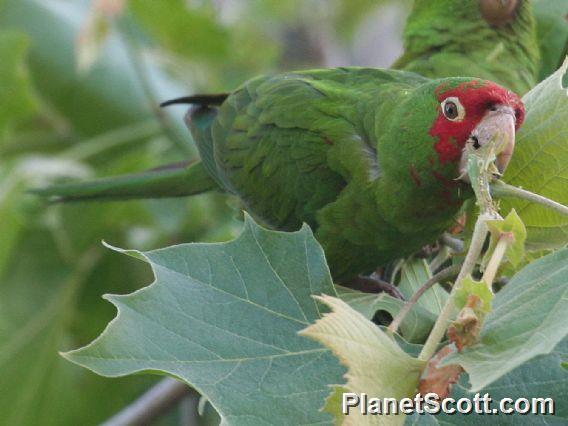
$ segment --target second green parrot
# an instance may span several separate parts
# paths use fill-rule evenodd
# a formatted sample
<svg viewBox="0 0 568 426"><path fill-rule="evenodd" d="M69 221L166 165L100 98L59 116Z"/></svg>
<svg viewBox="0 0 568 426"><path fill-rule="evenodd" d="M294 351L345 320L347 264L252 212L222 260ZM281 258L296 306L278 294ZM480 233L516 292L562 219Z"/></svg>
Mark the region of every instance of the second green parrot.
<svg viewBox="0 0 568 426"><path fill-rule="evenodd" d="M540 56L533 0L415 0L412 11L407 20L404 32L404 53L393 66L396 68L416 72L422 75L434 78L469 75L494 81L520 94L526 93L537 84L540 65ZM557 58L558 66L563 59ZM564 34L557 34L562 38Z"/></svg>

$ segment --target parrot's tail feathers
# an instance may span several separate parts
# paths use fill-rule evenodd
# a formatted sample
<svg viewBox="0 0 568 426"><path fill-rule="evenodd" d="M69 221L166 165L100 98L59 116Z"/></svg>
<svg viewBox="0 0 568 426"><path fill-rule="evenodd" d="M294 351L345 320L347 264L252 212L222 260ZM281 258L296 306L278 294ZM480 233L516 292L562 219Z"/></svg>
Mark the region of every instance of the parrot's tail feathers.
<svg viewBox="0 0 568 426"><path fill-rule="evenodd" d="M44 188L30 190L30 192L56 202L83 201L93 201L97 200L106 201L148 198L163 198L195 195L219 188L215 181L206 172L201 162L195 162L190 164L186 162L166 166L140 173L100 179L91 181L55 185Z"/></svg>
<svg viewBox="0 0 568 426"><path fill-rule="evenodd" d="M218 186L229 192L233 192L231 185L217 166L214 150L214 143L212 133L212 127L218 113L218 108L206 106L202 106L194 105L189 109L184 118L187 127L189 128L198 149L202 164L207 173L214 179Z"/></svg>
<svg viewBox="0 0 568 426"><path fill-rule="evenodd" d="M171 105L180 104L190 104L204 106L217 106L222 104L226 100L229 95L225 93L220 94L196 95L182 97L169 100L164 102L159 105L162 107L166 107Z"/></svg>

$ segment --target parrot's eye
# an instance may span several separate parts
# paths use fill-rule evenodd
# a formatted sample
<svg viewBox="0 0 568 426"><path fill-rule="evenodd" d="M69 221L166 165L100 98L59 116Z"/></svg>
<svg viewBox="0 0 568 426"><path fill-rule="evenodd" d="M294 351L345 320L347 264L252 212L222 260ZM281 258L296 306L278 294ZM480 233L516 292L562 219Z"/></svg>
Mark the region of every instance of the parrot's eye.
<svg viewBox="0 0 568 426"><path fill-rule="evenodd" d="M462 121L465 116L465 110L461 104L458 98L454 97L449 97L443 101L441 105L442 111L444 115L448 120L453 121Z"/></svg>

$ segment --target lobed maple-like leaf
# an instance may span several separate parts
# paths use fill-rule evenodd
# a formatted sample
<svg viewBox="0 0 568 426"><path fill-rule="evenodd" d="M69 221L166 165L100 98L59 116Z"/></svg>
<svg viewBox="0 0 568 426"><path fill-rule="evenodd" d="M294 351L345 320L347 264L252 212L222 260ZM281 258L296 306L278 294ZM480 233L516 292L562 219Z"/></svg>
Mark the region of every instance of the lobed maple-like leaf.
<svg viewBox="0 0 568 426"><path fill-rule="evenodd" d="M332 423L332 416L319 410L330 392L329 384L341 383L344 370L329 349L297 333L321 317L321 307L310 295L335 292L322 250L307 226L294 234L264 230L247 217L243 231L237 239L228 243L208 244L185 244L143 253L134 251L125 252L149 262L156 276L155 284L125 296L106 296L118 309L118 315L95 341L83 348L63 354L66 358L99 374L112 377L142 372L165 373L185 381L205 396L220 414L223 424L239 425Z"/></svg>

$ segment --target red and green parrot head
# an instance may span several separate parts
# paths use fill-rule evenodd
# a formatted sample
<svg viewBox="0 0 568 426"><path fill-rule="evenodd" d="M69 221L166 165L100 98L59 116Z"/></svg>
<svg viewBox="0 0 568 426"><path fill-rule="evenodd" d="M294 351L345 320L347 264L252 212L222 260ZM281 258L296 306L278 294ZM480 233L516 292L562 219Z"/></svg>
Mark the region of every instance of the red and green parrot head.
<svg viewBox="0 0 568 426"><path fill-rule="evenodd" d="M388 185L393 186L395 193L412 198L438 197L443 205L450 207L461 204L465 187L459 180L468 180L464 174L467 158L466 144L470 144L473 150L478 149L497 137L502 141L496 163L498 170L503 173L509 162L515 145L515 132L523 123L525 111L522 101L516 94L492 82L471 78L449 78L431 81L415 89L403 93L401 101L394 107L388 130L378 145L378 160Z"/></svg>
<svg viewBox="0 0 568 426"><path fill-rule="evenodd" d="M473 148L477 149L490 141L498 131L505 135L505 144L497 160L497 167L500 173L504 172L511 158L514 149L515 139L515 132L523 122L525 113L524 105L517 95L492 82L475 80L460 83L456 86L449 82L436 87L435 92L436 98L439 103L437 118L428 133L436 140L434 147L439 165L452 164L459 160L461 174L465 173L465 169L467 157L464 147L467 142L471 143Z"/></svg>

